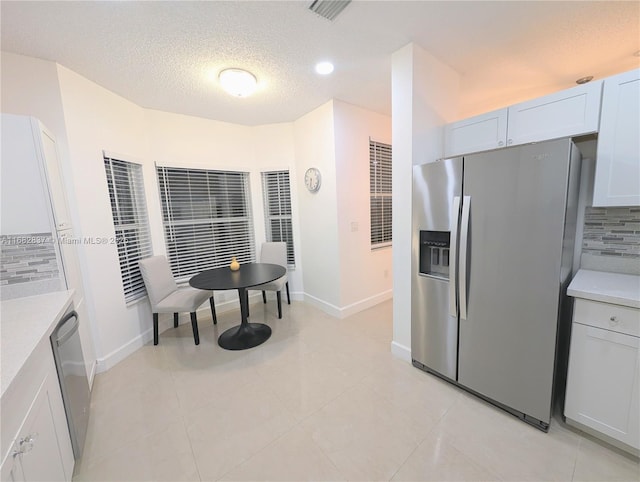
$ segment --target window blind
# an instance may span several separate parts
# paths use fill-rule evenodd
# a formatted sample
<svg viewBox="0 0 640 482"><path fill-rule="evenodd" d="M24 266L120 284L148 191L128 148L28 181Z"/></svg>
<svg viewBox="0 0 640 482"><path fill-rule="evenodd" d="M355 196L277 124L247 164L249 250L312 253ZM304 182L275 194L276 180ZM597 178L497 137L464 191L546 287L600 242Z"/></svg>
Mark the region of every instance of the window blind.
<svg viewBox="0 0 640 482"><path fill-rule="evenodd" d="M255 261L255 248L250 201L248 173L165 167L157 167L165 238L168 258L175 278L182 281L206 269L228 266L234 256L242 263Z"/></svg>
<svg viewBox="0 0 640 482"><path fill-rule="evenodd" d="M266 235L267 241L275 242L279 242L283 241L287 243L287 262L290 267L295 266L295 258L292 227L292 217L291 204L289 171L270 171L262 173L262 179L264 199L266 231Z"/></svg>
<svg viewBox="0 0 640 482"><path fill-rule="evenodd" d="M370 204L371 226L371 243L372 247L381 247L390 245L392 241L392 146L371 140L369 142L370 164Z"/></svg>
<svg viewBox="0 0 640 482"><path fill-rule="evenodd" d="M138 266L138 260L152 255L152 249L142 171L142 165L115 159L105 156L104 161L107 182L115 231L114 241L117 245L123 288L126 302L130 303L146 295L145 287Z"/></svg>

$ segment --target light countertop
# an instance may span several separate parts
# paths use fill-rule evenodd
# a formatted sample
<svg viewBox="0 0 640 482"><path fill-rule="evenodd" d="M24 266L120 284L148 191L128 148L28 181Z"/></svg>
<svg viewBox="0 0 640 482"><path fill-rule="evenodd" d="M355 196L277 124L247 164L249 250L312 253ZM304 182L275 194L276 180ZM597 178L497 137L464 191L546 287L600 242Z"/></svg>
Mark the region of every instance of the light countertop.
<svg viewBox="0 0 640 482"><path fill-rule="evenodd" d="M21 298L8 300L0 302L0 364L1 394L3 395L40 342L51 335L58 321L72 301L73 290L68 290Z"/></svg>
<svg viewBox="0 0 640 482"><path fill-rule="evenodd" d="M616 304L634 308L640 308L640 276L580 269L571 282L567 290L567 295L579 298Z"/></svg>

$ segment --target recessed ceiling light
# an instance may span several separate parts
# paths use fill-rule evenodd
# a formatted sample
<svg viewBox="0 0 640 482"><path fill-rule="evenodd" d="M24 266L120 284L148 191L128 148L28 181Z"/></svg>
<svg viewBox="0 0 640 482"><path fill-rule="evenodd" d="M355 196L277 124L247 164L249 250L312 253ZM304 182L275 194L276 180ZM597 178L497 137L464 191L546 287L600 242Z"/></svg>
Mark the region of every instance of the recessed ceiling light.
<svg viewBox="0 0 640 482"><path fill-rule="evenodd" d="M583 84L590 82L592 79L593 81L593 76L586 76L576 80L576 83L580 85Z"/></svg>
<svg viewBox="0 0 640 482"><path fill-rule="evenodd" d="M249 72L241 69L232 68L230 69L226 69L221 71L218 77L222 88L228 93L234 96L241 97L245 97L250 95L257 89L257 80L255 76Z"/></svg>
<svg viewBox="0 0 640 482"><path fill-rule="evenodd" d="M325 62L320 62L316 64L315 69L317 73L323 75L327 75L333 72L334 70L334 66L331 62L323 61Z"/></svg>

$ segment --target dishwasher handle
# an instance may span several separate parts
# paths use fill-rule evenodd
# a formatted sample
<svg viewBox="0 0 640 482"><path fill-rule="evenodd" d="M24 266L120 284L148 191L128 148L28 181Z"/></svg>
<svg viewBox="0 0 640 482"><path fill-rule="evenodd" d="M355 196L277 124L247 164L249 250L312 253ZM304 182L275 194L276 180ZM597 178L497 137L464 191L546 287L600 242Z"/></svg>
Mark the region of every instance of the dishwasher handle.
<svg viewBox="0 0 640 482"><path fill-rule="evenodd" d="M79 319L78 315L76 311L71 311L59 322L54 331L54 334L52 338L56 346L58 347L62 345L70 338L76 333L79 327ZM69 327L64 333L60 334L64 327L65 329L69 323L73 323Z"/></svg>

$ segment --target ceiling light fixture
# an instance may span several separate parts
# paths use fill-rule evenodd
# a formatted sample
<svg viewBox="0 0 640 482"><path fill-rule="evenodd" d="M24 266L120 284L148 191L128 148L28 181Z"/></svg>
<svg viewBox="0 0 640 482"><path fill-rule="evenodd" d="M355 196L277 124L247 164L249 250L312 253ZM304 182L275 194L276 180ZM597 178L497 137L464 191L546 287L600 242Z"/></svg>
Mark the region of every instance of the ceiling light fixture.
<svg viewBox="0 0 640 482"><path fill-rule="evenodd" d="M334 66L331 62L323 61L325 62L320 62L316 64L315 69L316 72L321 75L327 75L333 72L334 70Z"/></svg>
<svg viewBox="0 0 640 482"><path fill-rule="evenodd" d="M257 80L255 76L249 72L241 69L233 68L222 70L219 74L219 80L222 87L226 92L234 96L241 97L245 97L250 95L257 89Z"/></svg>

